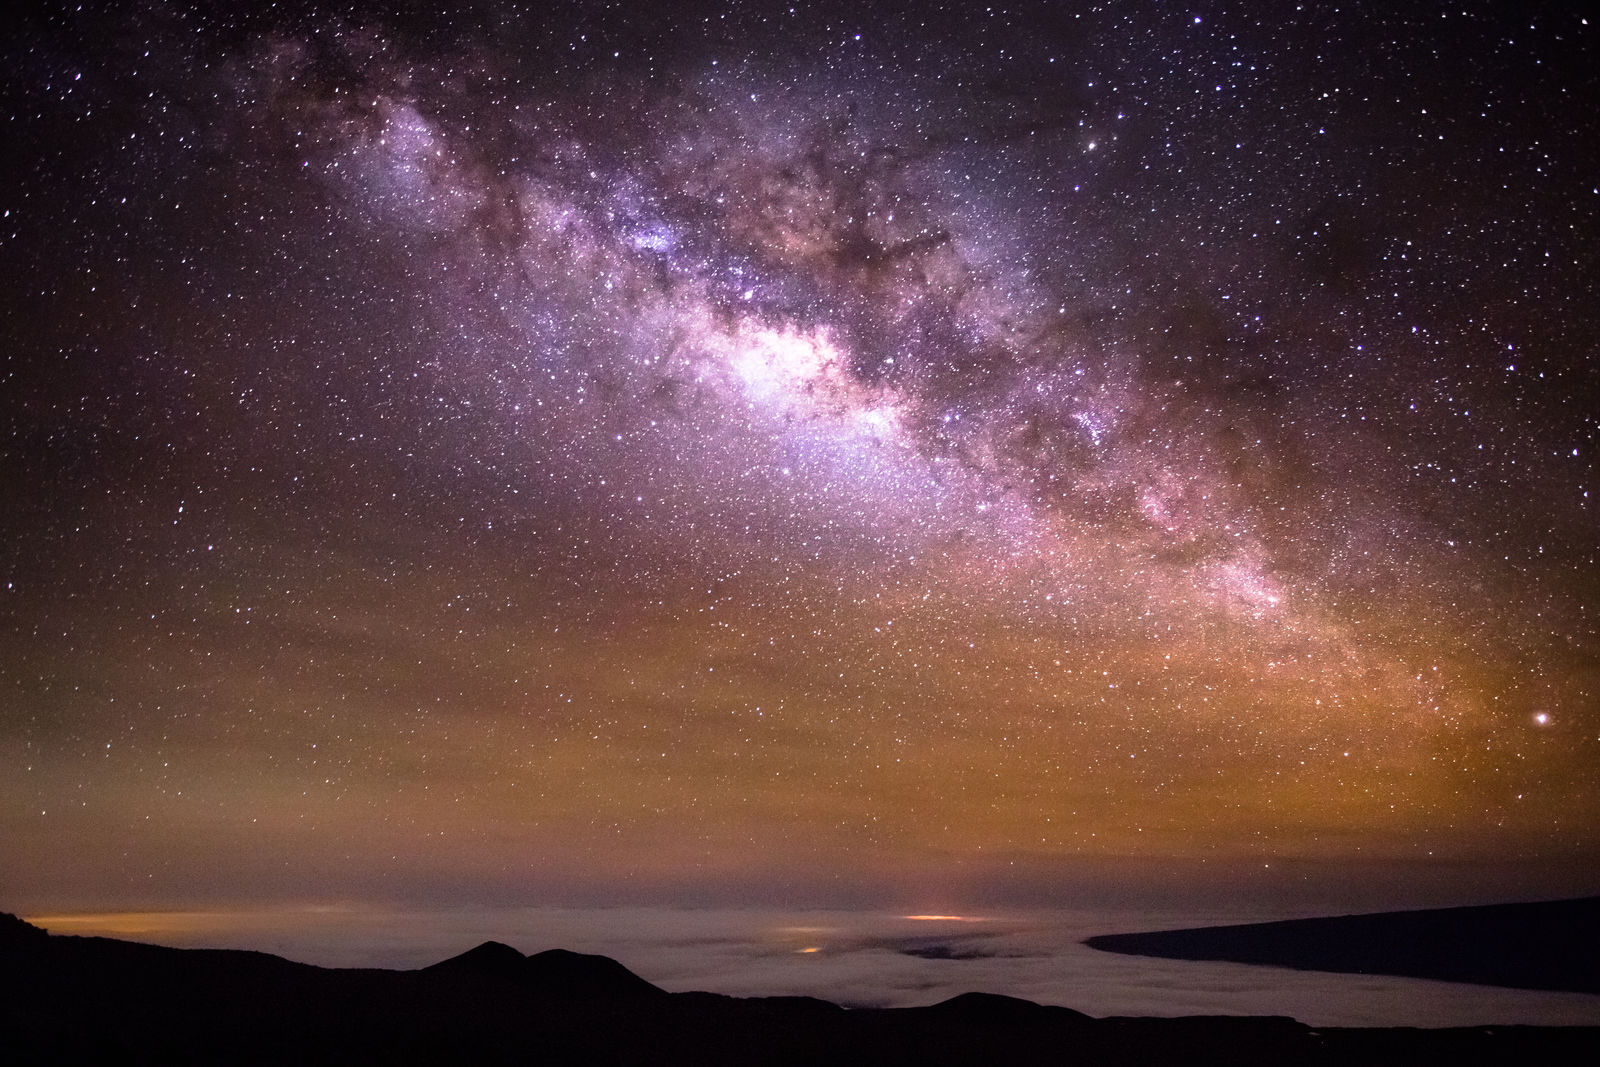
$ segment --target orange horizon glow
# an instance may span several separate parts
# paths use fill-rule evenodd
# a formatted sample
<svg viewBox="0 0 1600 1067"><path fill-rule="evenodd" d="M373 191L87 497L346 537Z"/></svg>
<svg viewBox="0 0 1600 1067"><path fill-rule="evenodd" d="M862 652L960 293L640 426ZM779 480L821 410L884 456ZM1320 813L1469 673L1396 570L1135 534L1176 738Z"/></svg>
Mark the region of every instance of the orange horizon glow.
<svg viewBox="0 0 1600 1067"><path fill-rule="evenodd" d="M214 911L163 911L133 912L118 912L42 915L25 915L20 918L32 925L53 931L64 927L119 934L133 934L190 929L200 923L216 921L231 916L232 912Z"/></svg>

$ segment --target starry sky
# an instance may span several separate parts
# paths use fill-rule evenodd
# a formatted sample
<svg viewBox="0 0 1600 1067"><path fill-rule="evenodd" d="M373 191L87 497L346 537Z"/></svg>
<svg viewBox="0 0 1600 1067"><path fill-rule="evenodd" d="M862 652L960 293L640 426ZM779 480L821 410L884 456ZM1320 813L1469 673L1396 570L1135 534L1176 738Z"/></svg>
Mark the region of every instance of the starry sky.
<svg viewBox="0 0 1600 1067"><path fill-rule="evenodd" d="M1600 588L1596 521L1600 36L1566 4L818 4L342 5L69 5L28 15L1 47L0 265L0 902L12 909L338 899L465 901L886 901L929 907L1087 892L1281 893L1304 881L1443 886L1458 899L1600 891Z"/></svg>

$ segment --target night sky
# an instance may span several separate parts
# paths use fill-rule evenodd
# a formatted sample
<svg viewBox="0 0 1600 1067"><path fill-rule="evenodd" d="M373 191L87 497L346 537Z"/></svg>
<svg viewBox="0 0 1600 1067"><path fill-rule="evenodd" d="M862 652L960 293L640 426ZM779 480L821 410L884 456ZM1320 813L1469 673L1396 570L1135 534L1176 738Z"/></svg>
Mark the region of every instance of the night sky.
<svg viewBox="0 0 1600 1067"><path fill-rule="evenodd" d="M1594 455L1600 446L1600 31L1564 4L820 5L477 5L447 17L428 5L279 5L267 15L162 2L32 14L0 46L0 906L7 910L303 900L881 902L912 908L1162 890L1284 894L1300 883L1427 887L1456 901L1600 891L1600 576Z"/></svg>

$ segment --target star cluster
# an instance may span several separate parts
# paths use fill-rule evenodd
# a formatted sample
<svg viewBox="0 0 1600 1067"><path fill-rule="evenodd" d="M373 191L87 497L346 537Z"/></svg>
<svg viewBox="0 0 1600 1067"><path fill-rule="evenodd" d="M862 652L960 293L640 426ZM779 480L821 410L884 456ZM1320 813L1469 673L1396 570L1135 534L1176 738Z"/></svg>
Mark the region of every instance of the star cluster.
<svg viewBox="0 0 1600 1067"><path fill-rule="evenodd" d="M39 16L6 49L4 470L0 745L10 892L43 902L347 894L703 892L739 885L973 893L1131 857L1174 871L1292 861L1512 865L1551 890L1592 869L1599 817L1595 522L1595 29L1566 9L1184 9L1121 4L877 9L798 4L655 12L605 5L398 15L294 6L259 18L173 5Z"/></svg>

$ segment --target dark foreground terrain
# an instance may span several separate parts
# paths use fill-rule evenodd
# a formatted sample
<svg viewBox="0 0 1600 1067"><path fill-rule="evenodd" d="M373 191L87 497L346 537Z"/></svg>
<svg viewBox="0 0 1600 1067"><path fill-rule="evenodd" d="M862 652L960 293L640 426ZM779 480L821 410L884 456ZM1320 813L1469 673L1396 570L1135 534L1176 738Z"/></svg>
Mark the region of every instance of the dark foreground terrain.
<svg viewBox="0 0 1600 1067"><path fill-rule="evenodd" d="M850 1010L807 998L742 999L702 993L667 994L608 958L556 951L527 956L494 942L420 971L323 969L256 952L170 949L104 938L53 936L10 916L0 916L0 1060L9 1063L259 1063L952 1064L957 1063L1188 1064L1588 1064L1600 1062L1600 1028L1312 1029L1286 1018L1094 1019L1069 1009L971 993L927 1008Z"/></svg>
<svg viewBox="0 0 1600 1067"><path fill-rule="evenodd" d="M1398 912L1092 937L1083 942L1091 947L1118 953L1190 960L1228 961L1345 973L1381 974L1532 989L1600 993L1600 897L1575 900Z"/></svg>

